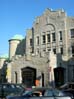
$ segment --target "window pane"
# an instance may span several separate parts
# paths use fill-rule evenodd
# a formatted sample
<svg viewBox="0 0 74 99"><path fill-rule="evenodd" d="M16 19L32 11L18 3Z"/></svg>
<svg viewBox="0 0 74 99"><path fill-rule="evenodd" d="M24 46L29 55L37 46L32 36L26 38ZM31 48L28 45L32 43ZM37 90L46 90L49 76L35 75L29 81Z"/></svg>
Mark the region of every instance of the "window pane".
<svg viewBox="0 0 74 99"><path fill-rule="evenodd" d="M61 54L63 54L63 47L61 47L60 50Z"/></svg>
<svg viewBox="0 0 74 99"><path fill-rule="evenodd" d="M51 90L47 90L44 95L45 96L53 96L53 91Z"/></svg>
<svg viewBox="0 0 74 99"><path fill-rule="evenodd" d="M62 40L62 31L59 32L60 36L60 40Z"/></svg>
<svg viewBox="0 0 74 99"><path fill-rule="evenodd" d="M71 38L74 38L74 29L71 29Z"/></svg>
<svg viewBox="0 0 74 99"><path fill-rule="evenodd" d="M47 42L50 42L50 34L47 34Z"/></svg>
<svg viewBox="0 0 74 99"><path fill-rule="evenodd" d="M37 36L37 45L39 45L39 36Z"/></svg>
<svg viewBox="0 0 74 99"><path fill-rule="evenodd" d="M56 53L56 48L53 48L53 51L55 55Z"/></svg>
<svg viewBox="0 0 74 99"><path fill-rule="evenodd" d="M52 41L56 41L55 34L56 33L52 33Z"/></svg>
<svg viewBox="0 0 74 99"><path fill-rule="evenodd" d="M32 39L30 39L30 46L32 46Z"/></svg>
<svg viewBox="0 0 74 99"><path fill-rule="evenodd" d="M64 96L66 95L62 92L58 90L53 90L54 96Z"/></svg>
<svg viewBox="0 0 74 99"><path fill-rule="evenodd" d="M45 43L46 39L45 40L45 35L41 36L43 37L43 43Z"/></svg>
<svg viewBox="0 0 74 99"><path fill-rule="evenodd" d="M74 58L74 46L72 46L72 55Z"/></svg>

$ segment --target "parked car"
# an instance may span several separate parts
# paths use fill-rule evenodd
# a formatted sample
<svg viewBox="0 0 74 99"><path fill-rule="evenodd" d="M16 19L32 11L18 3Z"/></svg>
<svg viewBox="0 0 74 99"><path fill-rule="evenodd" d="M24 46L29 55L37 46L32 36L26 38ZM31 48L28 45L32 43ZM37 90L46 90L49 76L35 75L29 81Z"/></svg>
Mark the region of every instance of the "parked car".
<svg viewBox="0 0 74 99"><path fill-rule="evenodd" d="M61 86L60 85L60 89L65 89L63 90L68 89L74 89L74 82L68 82L66 83Z"/></svg>
<svg viewBox="0 0 74 99"><path fill-rule="evenodd" d="M22 84L18 84L8 83L4 83L0 84L0 98L3 98L10 94L17 94L18 92L18 94L24 90L25 90L25 89Z"/></svg>
<svg viewBox="0 0 74 99"><path fill-rule="evenodd" d="M72 94L74 98L74 82L68 82L64 84L65 85L60 86L60 90L64 91L63 92Z"/></svg>
<svg viewBox="0 0 74 99"><path fill-rule="evenodd" d="M61 91L57 89L49 88L35 88L31 90L25 90L27 91L23 92L22 93L15 96L10 96L10 95L5 98L7 99L72 99L72 96L69 95L64 93L64 92ZM40 94L41 92L41 96Z"/></svg>

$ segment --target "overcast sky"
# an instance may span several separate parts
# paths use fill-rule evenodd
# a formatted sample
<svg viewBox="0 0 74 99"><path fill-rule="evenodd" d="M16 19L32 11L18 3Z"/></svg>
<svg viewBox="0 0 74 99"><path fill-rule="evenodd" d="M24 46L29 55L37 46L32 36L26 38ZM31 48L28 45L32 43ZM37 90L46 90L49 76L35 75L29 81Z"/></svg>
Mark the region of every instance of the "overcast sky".
<svg viewBox="0 0 74 99"><path fill-rule="evenodd" d="M14 35L19 34L24 36L25 38L26 30L26 29L31 28L35 19L35 17L40 16L45 10L47 8L55 10L60 9L64 9L66 12L68 16L74 16L74 0L0 0L0 55L7 54L8 54L9 50L9 44L8 40L12 38Z"/></svg>

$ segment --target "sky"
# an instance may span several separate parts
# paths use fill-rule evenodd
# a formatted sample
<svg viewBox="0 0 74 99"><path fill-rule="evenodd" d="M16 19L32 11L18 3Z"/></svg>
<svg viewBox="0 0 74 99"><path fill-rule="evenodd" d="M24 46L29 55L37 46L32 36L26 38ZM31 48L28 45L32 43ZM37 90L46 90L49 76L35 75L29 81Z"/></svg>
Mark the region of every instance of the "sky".
<svg viewBox="0 0 74 99"><path fill-rule="evenodd" d="M0 0L0 56L6 54L10 53L9 52L9 44L8 40L12 38L14 35L18 34L23 36L24 38L26 34L26 30L31 28L33 25L33 23L36 17L42 15L46 8L52 9L53 10L64 9L68 16L74 16L74 0Z"/></svg>

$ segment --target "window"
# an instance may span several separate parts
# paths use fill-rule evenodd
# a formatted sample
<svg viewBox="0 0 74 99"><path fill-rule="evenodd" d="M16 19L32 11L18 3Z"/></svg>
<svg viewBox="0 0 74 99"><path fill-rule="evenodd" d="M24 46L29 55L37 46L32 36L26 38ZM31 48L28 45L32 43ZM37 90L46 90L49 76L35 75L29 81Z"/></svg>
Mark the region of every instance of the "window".
<svg viewBox="0 0 74 99"><path fill-rule="evenodd" d="M30 46L32 46L32 39L30 39Z"/></svg>
<svg viewBox="0 0 74 99"><path fill-rule="evenodd" d="M50 40L50 34L47 34L47 41L49 44Z"/></svg>
<svg viewBox="0 0 74 99"><path fill-rule="evenodd" d="M51 51L50 47L49 49L48 47L47 51Z"/></svg>
<svg viewBox="0 0 74 99"><path fill-rule="evenodd" d="M37 36L37 45L39 45L39 36Z"/></svg>
<svg viewBox="0 0 74 99"><path fill-rule="evenodd" d="M43 40L43 44L45 44L46 40L45 35L42 36Z"/></svg>
<svg viewBox="0 0 74 99"><path fill-rule="evenodd" d="M53 48L53 51L55 55L56 53L56 48Z"/></svg>
<svg viewBox="0 0 74 99"><path fill-rule="evenodd" d="M52 33L52 41L56 41L55 34L56 33Z"/></svg>
<svg viewBox="0 0 74 99"><path fill-rule="evenodd" d="M72 46L72 55L74 58L74 46Z"/></svg>
<svg viewBox="0 0 74 99"><path fill-rule="evenodd" d="M74 65L72 65L73 67L72 71L73 69L73 80L74 78Z"/></svg>
<svg viewBox="0 0 74 99"><path fill-rule="evenodd" d="M59 32L60 40L62 40L62 31Z"/></svg>
<svg viewBox="0 0 74 99"><path fill-rule="evenodd" d="M39 49L37 48L36 53L38 56L39 52Z"/></svg>
<svg viewBox="0 0 74 99"><path fill-rule="evenodd" d="M63 54L63 47L60 48L60 53Z"/></svg>
<svg viewBox="0 0 74 99"><path fill-rule="evenodd" d="M71 38L74 38L74 29L69 30L71 31Z"/></svg>
<svg viewBox="0 0 74 99"><path fill-rule="evenodd" d="M49 97L53 96L53 90L50 89L50 90L45 91L44 96L51 96Z"/></svg>

